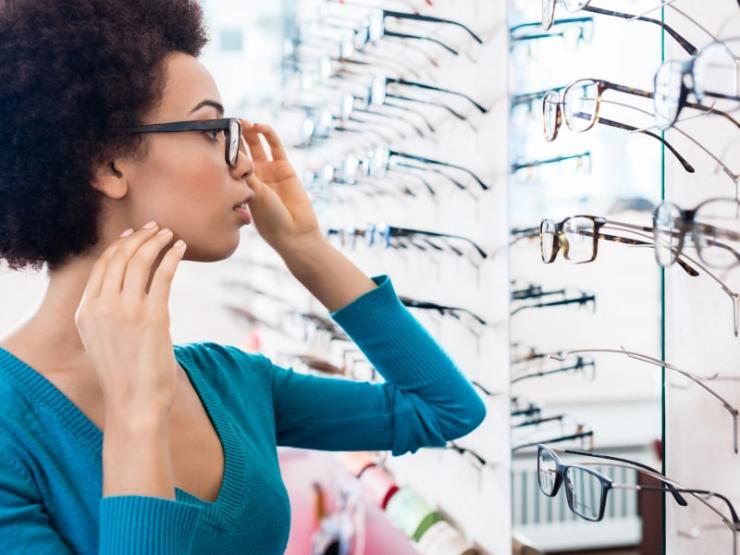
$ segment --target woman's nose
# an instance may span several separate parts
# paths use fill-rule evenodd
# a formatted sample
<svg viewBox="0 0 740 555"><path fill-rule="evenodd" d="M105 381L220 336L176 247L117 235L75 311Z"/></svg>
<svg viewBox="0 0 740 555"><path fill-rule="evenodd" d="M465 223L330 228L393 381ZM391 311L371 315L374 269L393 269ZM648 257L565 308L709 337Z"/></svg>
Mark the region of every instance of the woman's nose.
<svg viewBox="0 0 740 555"><path fill-rule="evenodd" d="M232 169L232 171L238 179L240 179L254 172L254 163L251 157L243 135L239 149L240 150L236 164Z"/></svg>

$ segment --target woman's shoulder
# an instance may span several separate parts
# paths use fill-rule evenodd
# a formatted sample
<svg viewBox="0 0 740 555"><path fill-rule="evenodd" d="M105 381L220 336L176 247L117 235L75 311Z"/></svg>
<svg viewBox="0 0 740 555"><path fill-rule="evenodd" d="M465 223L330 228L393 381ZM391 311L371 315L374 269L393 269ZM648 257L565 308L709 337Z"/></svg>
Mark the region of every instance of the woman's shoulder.
<svg viewBox="0 0 740 555"><path fill-rule="evenodd" d="M173 344L177 358L184 357L185 363L191 362L205 378L215 380L220 385L229 380L242 380L246 378L261 380L269 379L269 359L258 352L249 352L234 344L209 341L194 341L182 343Z"/></svg>

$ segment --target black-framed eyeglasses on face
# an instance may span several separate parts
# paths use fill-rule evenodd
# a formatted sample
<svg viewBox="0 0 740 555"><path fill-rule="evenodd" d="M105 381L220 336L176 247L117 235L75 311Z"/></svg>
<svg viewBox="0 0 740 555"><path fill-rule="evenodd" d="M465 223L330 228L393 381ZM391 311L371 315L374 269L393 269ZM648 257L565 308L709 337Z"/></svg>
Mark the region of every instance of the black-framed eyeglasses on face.
<svg viewBox="0 0 740 555"><path fill-rule="evenodd" d="M205 132L215 143L218 139L218 132L223 132L225 137L224 145L225 159L228 166L236 167L241 146L242 135L241 124L238 118L222 118L224 119L200 120L190 120L137 126L123 130L124 133L165 133L198 131ZM212 137L210 132L214 132Z"/></svg>

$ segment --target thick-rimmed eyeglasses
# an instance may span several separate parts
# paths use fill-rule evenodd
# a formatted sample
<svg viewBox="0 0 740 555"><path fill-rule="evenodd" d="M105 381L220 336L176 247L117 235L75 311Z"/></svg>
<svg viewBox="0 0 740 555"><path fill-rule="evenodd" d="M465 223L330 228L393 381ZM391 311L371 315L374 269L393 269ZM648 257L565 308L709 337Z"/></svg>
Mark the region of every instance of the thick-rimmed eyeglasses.
<svg viewBox="0 0 740 555"><path fill-rule="evenodd" d="M376 42L384 37L430 42L438 45L453 55L459 55L458 51L446 43L430 35L419 35L387 30L385 20L390 18L458 27L463 30L479 44L483 43L482 39L468 27L462 23L454 20L419 14L383 9L373 9L365 20L363 20L355 30L354 37L354 46L357 50L361 50L366 46ZM329 0L333 3L337 0Z"/></svg>
<svg viewBox="0 0 740 555"><path fill-rule="evenodd" d="M740 243L740 201L733 198L712 198L704 201L692 209L683 209L667 200L655 208L653 214L653 223L656 259L659 265L666 267L674 263L682 252L688 236L692 247L696 249L698 258L708 266L723 269L730 269L740 264L740 254L734 247ZM717 239L729 240L732 244L727 244Z"/></svg>
<svg viewBox="0 0 740 555"><path fill-rule="evenodd" d="M672 145L656 134L644 129L640 129L624 123L600 117L600 110L603 93L607 90L613 90L646 98L653 98L653 93L603 80L587 78L577 80L571 83L560 92L554 90L545 94L542 101L543 117L543 128L544 136L547 141L554 141L557 137L560 126L564 122L571 131L581 133L592 129L596 123L632 132L638 132L649 136L662 143L676 158L687 172L691 173L695 171L693 167Z"/></svg>
<svg viewBox="0 0 740 555"><path fill-rule="evenodd" d="M736 126L740 128L740 123L724 111L714 109L712 104L717 101L729 101L733 104L730 109L737 109L740 105L740 38L734 38L722 41L715 41L702 48L697 54L685 62L673 61L665 61L654 74L654 105L656 126L660 129L666 129L676 123L683 108L688 107L698 109L708 113L715 113L727 119ZM688 102L689 95L693 95L697 103Z"/></svg>
<svg viewBox="0 0 740 555"><path fill-rule="evenodd" d="M670 27L659 20L638 15L634 15L621 12L613 11L590 6L591 0L542 0L542 27L547 31L553 24L555 15L556 5L559 4L569 12L574 13L583 10L591 13L630 20L637 20L651 23L661 27L680 44L683 49L690 54L696 53L696 47Z"/></svg>
<svg viewBox="0 0 740 555"><path fill-rule="evenodd" d="M641 234L652 233L653 228L608 220L602 217L586 215L576 215L565 218L559 222L549 219L542 220L540 227L540 251L542 261L547 264L553 263L561 250L566 260L572 263L579 264L592 262L596 259L598 251L598 243L601 239L633 246L653 246L652 242L613 235L601 232L602 228L608 226L618 230ZM692 276L699 276L698 272L682 260L677 260L686 273Z"/></svg>
<svg viewBox="0 0 740 555"><path fill-rule="evenodd" d="M542 261L547 264L554 261L558 253L562 250L566 259L573 263L588 263L596 258L599 238L639 247L649 246L657 249L655 228L618 222L595 216L579 215L566 218L559 223L548 219L541 221L540 232L540 246ZM698 268L719 285L731 300L733 313L733 330L736 338L740 332L740 294L732 289L703 264L685 253L676 253L676 260L680 267L693 278L699 276ZM608 225L615 229L632 233L650 240L644 241L599 233L601 229ZM716 246L718 242L712 240L712 245ZM663 244L663 249L671 246Z"/></svg>
<svg viewBox="0 0 740 555"><path fill-rule="evenodd" d="M737 532L740 528L740 520L734 507L727 497L719 493L708 490L686 488L646 465L625 459L578 450L550 448L541 444L538 448L537 467L538 483L541 491L548 497L555 497L562 486L565 486L567 504L572 512L585 520L595 522L603 520L609 492L614 489L621 489L670 493L680 506L684 506L688 504L682 493L691 495L717 515L720 519L733 533L733 554L737 553ZM615 483L613 479L585 465L609 466L630 469L659 481L661 485L657 486ZM577 464L564 464L556 452L566 453L603 459L603 461L590 461ZM707 501L711 498L718 499L726 506L730 514L729 518Z"/></svg>
<svg viewBox="0 0 740 555"><path fill-rule="evenodd" d="M196 131L205 132L214 143L218 140L218 132L223 132L225 136L224 146L225 160L228 166L232 167L236 166L241 148L242 133L241 124L238 118L225 118L221 119L190 121L181 121L137 126L123 130L124 133L166 133Z"/></svg>

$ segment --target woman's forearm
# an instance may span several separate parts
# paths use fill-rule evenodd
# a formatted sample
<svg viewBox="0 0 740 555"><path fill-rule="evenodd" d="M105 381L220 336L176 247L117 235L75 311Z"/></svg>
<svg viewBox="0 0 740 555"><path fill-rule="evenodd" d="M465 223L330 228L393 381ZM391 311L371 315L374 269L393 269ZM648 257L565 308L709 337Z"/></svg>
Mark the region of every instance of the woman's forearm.
<svg viewBox="0 0 740 555"><path fill-rule="evenodd" d="M315 237L291 248L289 252L280 253L288 268L295 277L331 312L335 311L349 304L363 294L374 289L377 285L351 261L322 237Z"/></svg>
<svg viewBox="0 0 740 555"><path fill-rule="evenodd" d="M103 447L103 497L119 495L136 495L175 499L174 479L169 438L169 419L166 410L163 414L144 419L140 414L128 414L119 411L113 415L106 414Z"/></svg>

